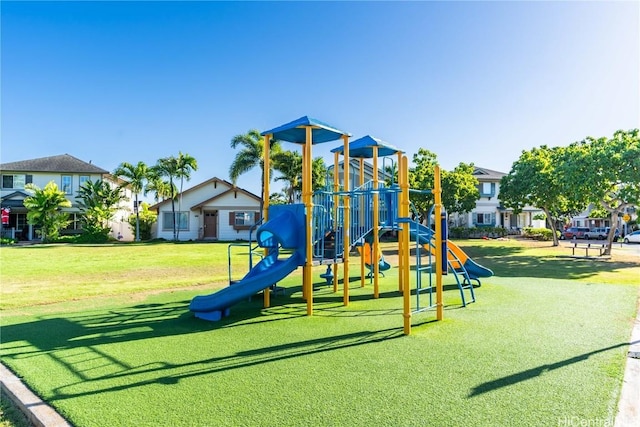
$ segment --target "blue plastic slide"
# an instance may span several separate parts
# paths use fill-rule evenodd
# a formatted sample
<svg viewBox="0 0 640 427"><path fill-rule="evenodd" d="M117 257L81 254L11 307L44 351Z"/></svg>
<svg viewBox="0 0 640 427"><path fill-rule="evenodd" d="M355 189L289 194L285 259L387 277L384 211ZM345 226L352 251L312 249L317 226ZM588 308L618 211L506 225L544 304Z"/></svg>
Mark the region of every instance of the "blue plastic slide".
<svg viewBox="0 0 640 427"><path fill-rule="evenodd" d="M304 262L304 255L300 249L298 232L295 226L297 219L295 213L290 211L285 211L266 223L258 229L257 236L259 245L270 249L270 253L246 274L244 278L238 282L209 295L197 296L192 299L189 308L196 317L213 321L220 320L227 312L231 306L267 288L281 280L294 271ZM278 259L278 249L280 245L285 248L295 249L289 258L282 260Z"/></svg>

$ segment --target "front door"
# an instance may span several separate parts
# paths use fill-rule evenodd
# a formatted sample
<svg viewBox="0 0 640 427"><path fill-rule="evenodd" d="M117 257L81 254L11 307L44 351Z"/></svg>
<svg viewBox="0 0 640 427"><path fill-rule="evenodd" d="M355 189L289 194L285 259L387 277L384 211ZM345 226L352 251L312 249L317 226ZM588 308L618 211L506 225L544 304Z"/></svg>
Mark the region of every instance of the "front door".
<svg viewBox="0 0 640 427"><path fill-rule="evenodd" d="M217 215L218 211L208 211L204 213L204 239L211 238L217 238Z"/></svg>

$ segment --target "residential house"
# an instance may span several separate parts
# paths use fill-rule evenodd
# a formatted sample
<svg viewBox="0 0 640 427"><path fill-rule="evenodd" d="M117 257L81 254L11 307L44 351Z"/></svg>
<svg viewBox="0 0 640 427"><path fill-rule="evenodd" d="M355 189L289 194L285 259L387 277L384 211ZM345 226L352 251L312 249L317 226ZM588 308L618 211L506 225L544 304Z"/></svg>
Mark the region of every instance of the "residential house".
<svg viewBox="0 0 640 427"><path fill-rule="evenodd" d="M81 185L88 181L104 180L113 186L117 185L116 179L110 175L108 171L88 162L83 161L68 154L32 159L0 164L1 181L0 196L2 208L10 208L9 223L4 226L3 235L23 240L30 240L38 237L36 229L27 223L27 210L23 204L23 200L30 195L25 189L25 184L32 183L42 189L51 181L55 182L72 204L71 208L63 209L70 214L71 224L60 233L71 234L81 232L80 217L81 213L76 195ZM133 238L127 219L131 211L124 202L110 226L112 230L111 235L116 239L119 235L122 239L129 240ZM131 193L125 193L130 199Z"/></svg>
<svg viewBox="0 0 640 427"><path fill-rule="evenodd" d="M583 212L571 218L569 226L576 227L602 228L611 226L611 219L609 215L603 218L594 217L590 216L596 207L591 203ZM637 210L635 206L629 206L624 209L624 213L619 216L613 225L616 228L624 235L625 235L632 231L628 224L628 219L637 218Z"/></svg>
<svg viewBox="0 0 640 427"><path fill-rule="evenodd" d="M195 240L221 240L225 241L242 240L249 240L250 229L261 217L260 209L261 203L260 197L217 177L212 178L182 192L174 200L176 224L178 229L178 239L182 241ZM151 232L155 238L173 239L173 225L172 204L171 200L165 200L149 208L158 213L158 220Z"/></svg>
<svg viewBox="0 0 640 427"><path fill-rule="evenodd" d="M476 203L476 207L469 213L462 214L454 213L450 214L450 222L453 226L476 227L503 227L513 231L514 233L528 226L537 227L545 227L545 220L534 218L543 211L538 208L530 206L525 206L519 214L514 214L512 209L505 208L498 198L501 178L507 175L502 172L475 166L473 174L478 180L478 188L480 193L480 197Z"/></svg>
<svg viewBox="0 0 640 427"><path fill-rule="evenodd" d="M373 166L369 161L363 160L362 163L362 174L363 178L361 183L360 176L361 174L360 159L355 158L351 158L349 162L349 178L350 188L353 189L373 179ZM379 160L379 167L378 178L380 182L384 182L388 179L391 179L391 174L384 171L387 169L395 170L395 161L388 157L384 157ZM327 184L331 189L333 188L334 174L334 165L332 164L327 169ZM339 178L339 183L342 188L344 179L344 162L340 160L338 168Z"/></svg>

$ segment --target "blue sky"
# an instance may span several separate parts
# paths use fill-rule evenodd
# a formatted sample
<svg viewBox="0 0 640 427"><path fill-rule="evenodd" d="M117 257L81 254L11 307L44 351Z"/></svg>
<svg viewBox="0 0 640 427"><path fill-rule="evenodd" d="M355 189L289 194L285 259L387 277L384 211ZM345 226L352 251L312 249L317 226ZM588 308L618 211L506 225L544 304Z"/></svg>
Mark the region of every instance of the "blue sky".
<svg viewBox="0 0 640 427"><path fill-rule="evenodd" d="M615 130L640 127L640 2L615 2L57 2L1 2L1 162L7 162L67 153L111 171L122 161L155 163L158 158L185 152L195 157L200 165L188 186L216 176L228 180L228 168L236 153L228 145L233 136L251 129L266 130L307 115L352 133L355 138L369 134L400 147L412 156L421 146L436 153L443 168L451 169L463 161L507 173L522 151L541 145L565 145L588 136L611 136ZM259 175L255 172L239 178L238 185L259 194ZM333 161L329 153L339 142L314 146L314 155Z"/></svg>

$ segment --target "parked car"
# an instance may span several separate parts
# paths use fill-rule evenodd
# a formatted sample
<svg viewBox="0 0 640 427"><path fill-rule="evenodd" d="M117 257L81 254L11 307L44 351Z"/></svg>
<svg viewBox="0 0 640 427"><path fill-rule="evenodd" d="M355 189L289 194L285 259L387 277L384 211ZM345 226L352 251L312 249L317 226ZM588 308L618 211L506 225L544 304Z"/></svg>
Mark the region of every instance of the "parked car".
<svg viewBox="0 0 640 427"><path fill-rule="evenodd" d="M588 240L591 239L596 239L603 240L608 238L610 227L605 227L601 228L594 228L584 234L584 238ZM617 228L615 231L614 241L617 241L619 237L619 231Z"/></svg>
<svg viewBox="0 0 640 427"><path fill-rule="evenodd" d="M564 230L560 237L562 239L585 238L585 233L587 233L591 230L587 227L571 227L565 230Z"/></svg>
<svg viewBox="0 0 640 427"><path fill-rule="evenodd" d="M637 230L627 235L623 238L624 243L640 243L640 230Z"/></svg>

